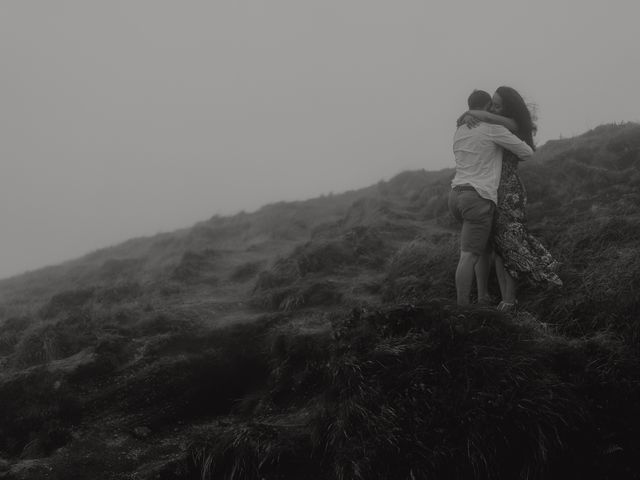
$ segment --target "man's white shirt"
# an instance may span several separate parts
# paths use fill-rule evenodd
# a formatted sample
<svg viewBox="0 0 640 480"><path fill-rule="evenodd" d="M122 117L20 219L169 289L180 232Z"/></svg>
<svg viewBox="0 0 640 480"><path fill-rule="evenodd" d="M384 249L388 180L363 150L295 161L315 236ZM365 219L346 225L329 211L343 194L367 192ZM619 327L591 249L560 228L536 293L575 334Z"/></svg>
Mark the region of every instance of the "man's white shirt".
<svg viewBox="0 0 640 480"><path fill-rule="evenodd" d="M456 164L456 173L451 186L470 185L474 187L480 196L490 200L497 204L497 192L500 180L502 165L502 148L506 149L512 152L521 159L529 158L533 153L532 148L502 126L483 122L471 129L465 125L460 126L456 131L453 140L453 148Z"/></svg>

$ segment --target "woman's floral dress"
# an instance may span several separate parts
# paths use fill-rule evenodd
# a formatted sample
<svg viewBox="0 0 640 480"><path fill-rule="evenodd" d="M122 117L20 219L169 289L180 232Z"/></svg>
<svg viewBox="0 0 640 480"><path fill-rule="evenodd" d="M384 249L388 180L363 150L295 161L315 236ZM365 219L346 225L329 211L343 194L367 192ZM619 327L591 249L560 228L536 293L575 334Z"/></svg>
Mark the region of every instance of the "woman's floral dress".
<svg viewBox="0 0 640 480"><path fill-rule="evenodd" d="M493 242L496 253L502 257L505 268L514 279L525 280L537 285L547 283L561 286L562 282L556 273L559 264L537 238L533 237L527 230L525 208L527 200L526 191L517 171L519 159L510 151L504 151L503 156L501 177L498 192L498 203L494 219L494 231Z"/></svg>

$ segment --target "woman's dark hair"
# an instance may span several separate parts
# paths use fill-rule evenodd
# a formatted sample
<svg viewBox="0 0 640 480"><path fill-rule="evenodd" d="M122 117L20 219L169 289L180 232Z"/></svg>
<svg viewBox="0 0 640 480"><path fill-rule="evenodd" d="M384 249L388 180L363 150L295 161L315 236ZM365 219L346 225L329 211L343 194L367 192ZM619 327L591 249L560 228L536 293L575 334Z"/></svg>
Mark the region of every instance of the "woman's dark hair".
<svg viewBox="0 0 640 480"><path fill-rule="evenodd" d="M502 110L501 114L514 120L518 127L516 135L533 149L535 149L533 141L533 135L536 130L536 126L532 119L531 113L521 95L513 88L506 86L501 86L497 88L496 92L500 97L502 101Z"/></svg>

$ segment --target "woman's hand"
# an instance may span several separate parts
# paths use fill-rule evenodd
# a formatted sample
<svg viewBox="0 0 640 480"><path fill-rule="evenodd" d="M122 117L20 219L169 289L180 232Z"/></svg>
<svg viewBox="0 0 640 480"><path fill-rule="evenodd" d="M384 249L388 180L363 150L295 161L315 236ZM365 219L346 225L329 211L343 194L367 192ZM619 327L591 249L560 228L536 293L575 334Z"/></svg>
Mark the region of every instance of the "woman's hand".
<svg viewBox="0 0 640 480"><path fill-rule="evenodd" d="M479 119L472 115L468 112L466 112L460 116L457 120L457 127L459 127L464 124L466 124L468 128L472 128L476 127L479 123L481 123Z"/></svg>

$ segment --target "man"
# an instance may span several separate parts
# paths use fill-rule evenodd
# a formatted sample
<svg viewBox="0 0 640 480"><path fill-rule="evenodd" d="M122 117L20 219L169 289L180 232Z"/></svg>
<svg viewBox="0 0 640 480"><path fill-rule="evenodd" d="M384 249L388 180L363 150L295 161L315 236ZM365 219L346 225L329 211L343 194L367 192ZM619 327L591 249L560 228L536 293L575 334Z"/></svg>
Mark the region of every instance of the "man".
<svg viewBox="0 0 640 480"><path fill-rule="evenodd" d="M449 210L462 224L460 244L460 257L455 276L458 305L469 305L474 272L476 276L479 303L483 303L488 297L488 277L490 266L490 238L494 210L497 204L497 193L502 165L502 148L508 149L522 159L529 157L534 153L529 146L502 126L482 122L472 129L463 123L457 130L453 139L453 148L456 164L456 171L449 197ZM468 98L469 110L478 109L487 110L491 103L491 97L487 92L476 90Z"/></svg>

